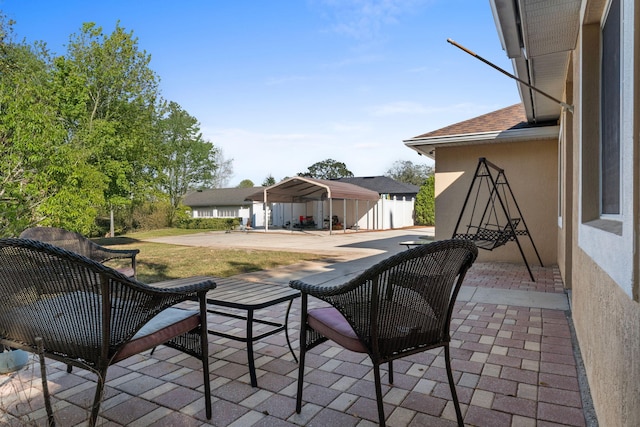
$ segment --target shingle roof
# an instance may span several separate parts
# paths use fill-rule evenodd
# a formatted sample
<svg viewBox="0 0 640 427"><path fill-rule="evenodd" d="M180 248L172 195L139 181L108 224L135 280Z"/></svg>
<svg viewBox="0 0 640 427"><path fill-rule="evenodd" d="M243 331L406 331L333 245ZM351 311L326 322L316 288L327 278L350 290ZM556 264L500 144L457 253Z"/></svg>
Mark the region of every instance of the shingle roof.
<svg viewBox="0 0 640 427"><path fill-rule="evenodd" d="M536 127L536 125L528 123L526 117L523 105L520 103L464 121L453 124L437 130L414 137L414 139L454 135L469 134L510 130Z"/></svg>
<svg viewBox="0 0 640 427"><path fill-rule="evenodd" d="M516 104L511 106L464 121L456 123L434 131L420 135L404 141L405 145L422 155L435 159L435 149L439 147L448 147L462 145L515 142L554 139L558 137L559 127L557 120L546 122L531 123L526 121L525 113L522 104Z"/></svg>
<svg viewBox="0 0 640 427"><path fill-rule="evenodd" d="M265 187L251 187L249 188L227 188L211 189L191 192L185 195L183 203L187 206L193 207L204 206L239 206L252 204L252 201L246 201L248 196L260 191Z"/></svg>
<svg viewBox="0 0 640 427"><path fill-rule="evenodd" d="M399 182L391 178L384 176L374 176L370 177L357 177L341 178L337 181L346 182L352 184L375 191L381 194L400 195L413 195L417 194L420 188L416 185Z"/></svg>
<svg viewBox="0 0 640 427"><path fill-rule="evenodd" d="M359 186L345 182L333 180L324 180L297 176L286 179L272 186L266 188L267 198L268 202L293 203L303 202L311 200L322 200L326 198L360 200L378 200L379 196L378 192ZM259 191L248 197L257 201L263 200L265 192Z"/></svg>

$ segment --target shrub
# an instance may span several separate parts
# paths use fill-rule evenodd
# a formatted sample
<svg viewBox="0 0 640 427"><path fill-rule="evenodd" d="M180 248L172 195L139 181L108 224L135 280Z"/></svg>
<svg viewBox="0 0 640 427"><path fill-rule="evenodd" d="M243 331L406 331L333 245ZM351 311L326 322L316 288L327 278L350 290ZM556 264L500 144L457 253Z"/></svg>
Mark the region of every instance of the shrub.
<svg viewBox="0 0 640 427"><path fill-rule="evenodd" d="M421 187L416 197L415 208L415 213L416 217L415 222L419 225L435 225L435 191L434 186L435 182L435 178L432 174Z"/></svg>
<svg viewBox="0 0 640 427"><path fill-rule="evenodd" d="M176 223L177 228L192 229L226 230L230 230L238 226L241 222L241 218L180 218Z"/></svg>

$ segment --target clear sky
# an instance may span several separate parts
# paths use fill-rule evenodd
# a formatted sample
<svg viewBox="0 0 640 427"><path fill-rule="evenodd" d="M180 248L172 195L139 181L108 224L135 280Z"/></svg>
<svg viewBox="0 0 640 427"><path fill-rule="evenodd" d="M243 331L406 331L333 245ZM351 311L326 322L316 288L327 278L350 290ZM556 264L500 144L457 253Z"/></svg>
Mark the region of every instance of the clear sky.
<svg viewBox="0 0 640 427"><path fill-rule="evenodd" d="M304 171L313 164L330 158L345 163L355 176L383 175L397 159L433 165L432 161L405 147L403 140L520 102L514 81L445 41L450 38L510 72L511 66L500 44L488 0L101 0L0 0L0 11L17 22L15 28L18 39L45 41L52 52L63 55L71 34L78 33L83 22L95 22L110 34L117 23L138 38L139 48L151 55L151 68L159 75L162 98L176 102L199 121L204 137L222 150L226 159L233 159L234 174L228 184L233 187L246 178L259 185L271 174L277 181Z"/></svg>

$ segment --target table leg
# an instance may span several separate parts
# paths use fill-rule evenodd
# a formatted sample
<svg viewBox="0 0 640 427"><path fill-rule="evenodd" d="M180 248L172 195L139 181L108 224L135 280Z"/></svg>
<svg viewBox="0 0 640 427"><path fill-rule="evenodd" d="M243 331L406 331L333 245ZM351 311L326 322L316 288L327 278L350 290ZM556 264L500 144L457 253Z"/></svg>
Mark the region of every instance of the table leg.
<svg viewBox="0 0 640 427"><path fill-rule="evenodd" d="M249 370L251 383L252 387L257 387L257 378L256 374L254 357L253 346L253 310L249 309L247 313L246 335L247 345L247 351Z"/></svg>

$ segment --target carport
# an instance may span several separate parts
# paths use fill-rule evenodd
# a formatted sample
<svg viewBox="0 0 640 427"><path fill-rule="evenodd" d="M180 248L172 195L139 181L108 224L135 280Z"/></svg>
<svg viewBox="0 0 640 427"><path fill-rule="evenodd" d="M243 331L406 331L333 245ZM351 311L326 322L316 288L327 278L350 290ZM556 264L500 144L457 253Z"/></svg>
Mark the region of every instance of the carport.
<svg viewBox="0 0 640 427"><path fill-rule="evenodd" d="M356 205L356 213L358 208L358 201L365 201L369 211L369 203L378 201L380 197L377 192L355 185L339 181L323 180L297 176L284 180L277 184L265 188L262 192L251 195L248 199L256 201L263 201L265 208L265 231L268 230L267 203L290 203L293 211L293 203L305 203L311 201L329 201L329 231L332 232L333 225L331 219L333 215L333 200L337 199L344 200L354 200ZM347 217L346 203L343 203L343 218ZM346 233L346 224L343 228Z"/></svg>

